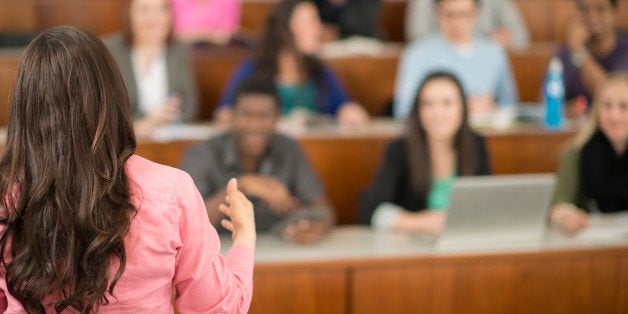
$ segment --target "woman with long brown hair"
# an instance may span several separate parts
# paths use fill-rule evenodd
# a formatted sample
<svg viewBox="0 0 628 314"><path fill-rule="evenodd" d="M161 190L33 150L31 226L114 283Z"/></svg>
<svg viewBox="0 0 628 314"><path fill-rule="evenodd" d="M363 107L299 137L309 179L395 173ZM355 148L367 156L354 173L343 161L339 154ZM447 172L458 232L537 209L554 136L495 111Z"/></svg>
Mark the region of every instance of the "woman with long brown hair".
<svg viewBox="0 0 628 314"><path fill-rule="evenodd" d="M11 100L6 144L0 160L0 259L0 290L7 312L115 312L172 313L172 290L176 290L175 306L182 311L246 311L251 298L253 257L255 230L251 204L238 190L235 180L227 187L227 204L219 208L232 219L222 224L233 232L234 244L225 260L220 254L218 236L208 220L203 201L189 176L182 171L156 164L134 155L136 145L127 93L115 62L102 42L91 34L69 27L59 27L43 32L26 49L21 59Z"/></svg>
<svg viewBox="0 0 628 314"><path fill-rule="evenodd" d="M270 14L258 48L253 59L244 62L233 74L228 84L224 89L219 105L214 116L217 121L227 121L231 119L235 91L244 79L255 74L261 74L274 79L279 93L282 113L288 115L296 109L322 114L335 115L339 123L347 125L363 124L368 121L368 114L362 106L351 100L334 73L315 55L321 44L323 29L315 4L309 0L283 0L276 5Z"/></svg>
<svg viewBox="0 0 628 314"><path fill-rule="evenodd" d="M403 137L390 143L387 148L382 165L373 183L363 195L360 204L359 223L370 224L379 229L418 233L438 234L442 229L445 219L444 211L448 206L451 185L457 176L461 176L489 174L489 162L483 139L469 128L467 101L460 83L453 75L443 72L436 72L427 76L419 88L411 113L407 120L406 131Z"/></svg>

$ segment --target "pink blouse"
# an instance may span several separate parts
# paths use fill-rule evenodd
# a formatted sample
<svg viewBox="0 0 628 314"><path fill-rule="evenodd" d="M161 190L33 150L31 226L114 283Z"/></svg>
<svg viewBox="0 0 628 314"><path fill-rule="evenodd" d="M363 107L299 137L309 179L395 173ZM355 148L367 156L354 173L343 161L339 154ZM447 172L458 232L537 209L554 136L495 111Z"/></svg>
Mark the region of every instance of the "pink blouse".
<svg viewBox="0 0 628 314"><path fill-rule="evenodd" d="M239 27L241 10L241 0L206 0L202 1L196 0L171 0L174 16L174 31L176 35L182 35L186 33L209 32L221 32L231 34L237 31Z"/></svg>
<svg viewBox="0 0 628 314"><path fill-rule="evenodd" d="M189 175L183 171L157 164L138 156L134 155L126 162L126 172L131 186L132 202L137 207L137 214L133 220L128 235L124 238L127 257L126 269L114 290L114 297L108 297L110 304L100 307L100 313L173 313L172 298L173 286L176 290L175 308L182 313L247 313L252 298L254 253L250 247L243 245L233 246L224 258L220 253L220 243L216 231L209 222L204 202ZM0 307L4 301L8 307L5 313L23 313L22 305L8 293L5 278L0 278L0 296L4 293L7 300L0 300ZM44 300L44 304L55 299L51 296ZM54 313L53 308L47 308L47 312Z"/></svg>

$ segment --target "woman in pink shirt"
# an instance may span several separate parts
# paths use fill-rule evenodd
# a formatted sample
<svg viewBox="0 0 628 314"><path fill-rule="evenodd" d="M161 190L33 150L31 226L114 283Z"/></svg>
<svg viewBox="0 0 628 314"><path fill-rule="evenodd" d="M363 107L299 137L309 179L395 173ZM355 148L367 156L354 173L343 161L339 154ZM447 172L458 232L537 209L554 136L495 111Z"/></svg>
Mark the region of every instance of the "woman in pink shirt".
<svg viewBox="0 0 628 314"><path fill-rule="evenodd" d="M248 310L252 294L253 255L256 239L252 205L237 188L235 180L228 184L226 202L219 207L232 220L221 223L233 233L234 244L225 257L221 256L219 239L208 219L204 204L189 175L179 170L153 163L134 154L135 144L129 101L120 73L106 47L95 36L71 27L57 27L42 33L27 47L20 62L11 104L6 144L0 162L0 194L4 196L0 208L0 310L9 313L25 312L42 313L58 312L173 313L172 297L173 287L176 291L174 306L183 313L242 313Z"/></svg>
<svg viewBox="0 0 628 314"><path fill-rule="evenodd" d="M171 0L174 14L174 31L176 36L183 41L188 42L208 42L221 45L227 44L235 33L238 31L240 21L241 7L241 0Z"/></svg>

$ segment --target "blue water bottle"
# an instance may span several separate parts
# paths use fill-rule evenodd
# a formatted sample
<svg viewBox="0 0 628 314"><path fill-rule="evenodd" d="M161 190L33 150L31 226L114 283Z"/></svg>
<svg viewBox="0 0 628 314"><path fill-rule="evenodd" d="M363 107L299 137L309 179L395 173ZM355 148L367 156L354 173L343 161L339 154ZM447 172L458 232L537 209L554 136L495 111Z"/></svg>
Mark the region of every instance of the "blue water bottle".
<svg viewBox="0 0 628 314"><path fill-rule="evenodd" d="M561 60L556 57L552 57L550 61L544 88L545 109L546 109L544 122L546 129L553 130L561 129L563 125L564 80L563 73L563 66Z"/></svg>

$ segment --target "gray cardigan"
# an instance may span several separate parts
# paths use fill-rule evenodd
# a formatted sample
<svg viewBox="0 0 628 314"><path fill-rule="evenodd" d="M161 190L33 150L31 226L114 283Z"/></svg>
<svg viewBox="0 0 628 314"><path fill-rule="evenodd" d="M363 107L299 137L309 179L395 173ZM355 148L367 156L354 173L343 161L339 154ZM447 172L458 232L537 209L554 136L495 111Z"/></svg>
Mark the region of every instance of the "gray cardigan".
<svg viewBox="0 0 628 314"><path fill-rule="evenodd" d="M190 122L198 119L198 93L195 79L191 70L187 47L183 44L175 40L167 49L166 61L167 69L168 91L174 93L180 97L182 101L182 115L181 117L184 122ZM139 108L139 104L136 79L133 71L131 57L131 50L124 40L121 34L117 34L105 40L107 46L117 62L128 92L134 119L138 119L142 118L147 114Z"/></svg>

